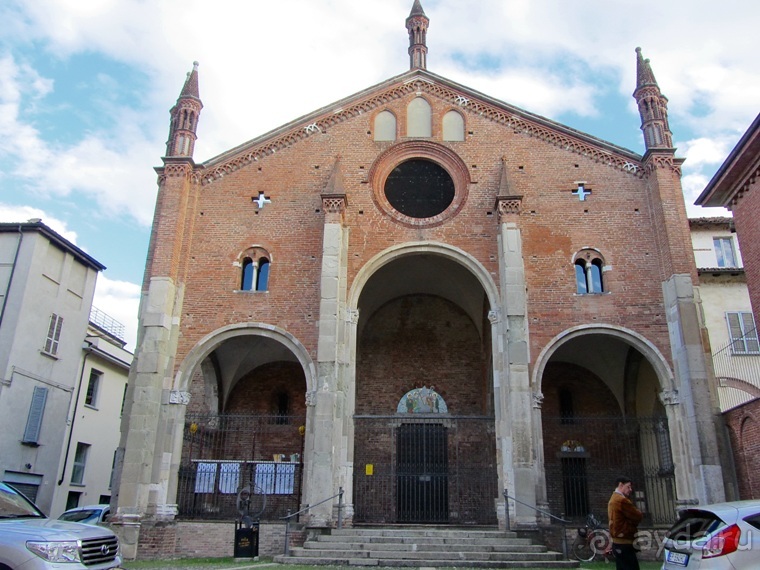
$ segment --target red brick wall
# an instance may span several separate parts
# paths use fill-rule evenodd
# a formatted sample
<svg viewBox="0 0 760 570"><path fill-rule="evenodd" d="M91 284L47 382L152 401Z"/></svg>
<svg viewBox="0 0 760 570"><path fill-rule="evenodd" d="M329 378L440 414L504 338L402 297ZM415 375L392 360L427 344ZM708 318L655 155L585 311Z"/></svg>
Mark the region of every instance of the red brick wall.
<svg viewBox="0 0 760 570"><path fill-rule="evenodd" d="M734 458L741 499L760 499L760 398L728 411L723 415L729 431Z"/></svg>
<svg viewBox="0 0 760 570"><path fill-rule="evenodd" d="M180 521L171 523L143 524L140 529L138 558L144 560L155 560L181 558L201 558L231 557L234 553L234 534L235 526L233 522L199 522ZM284 553L284 542L285 524L261 524L259 532L259 556L273 556ZM302 533L296 533L302 544L303 538Z"/></svg>
<svg viewBox="0 0 760 570"><path fill-rule="evenodd" d="M456 151L468 167L473 182L459 215L437 226L412 228L398 223L376 207L367 174L377 157L394 143L376 143L372 137L372 113L359 115L244 166L201 188L197 203L189 200L194 231L186 249L187 281L177 359L178 365L200 338L223 325L254 321L274 324L293 334L315 358L324 216L320 199L338 154L348 201L344 222L349 229L348 286L371 257L393 245L413 241L440 241L456 246L476 258L498 283L497 240L499 224L494 205L504 156L512 194L523 195L523 212L514 218L522 230L531 330L531 354L535 357L551 337L578 323L600 322L632 328L653 341L665 356L671 354L660 290L663 274L661 218L652 214L653 178L642 178L470 113L465 113L467 141L442 143L437 138L441 116L453 106L448 102L429 96L434 118L433 140ZM573 253L588 246L599 248L610 270L603 273L610 295L575 296ZM272 262L268 293L236 293L240 276L234 264L241 252L255 244L269 251ZM411 94L386 104L403 124ZM570 192L582 179L593 192L584 203ZM262 191L273 200L259 211L250 201ZM674 229L672 235L688 235L688 227ZM683 244L684 251L691 252L690 243ZM681 223L679 215L671 223Z"/></svg>
<svg viewBox="0 0 760 570"><path fill-rule="evenodd" d="M443 397L452 415L482 415L493 413L492 397L484 377L484 352L476 326L463 311L452 303L439 297L423 295L413 295L394 300L376 312L366 326L360 340L357 361L356 414L382 415L395 414L400 399L413 388L422 386L433 387Z"/></svg>
<svg viewBox="0 0 760 570"><path fill-rule="evenodd" d="M743 194L733 211L738 239L746 275L751 303L756 324L760 324L760 225L757 220L760 207L760 182L756 181L750 186L750 190Z"/></svg>

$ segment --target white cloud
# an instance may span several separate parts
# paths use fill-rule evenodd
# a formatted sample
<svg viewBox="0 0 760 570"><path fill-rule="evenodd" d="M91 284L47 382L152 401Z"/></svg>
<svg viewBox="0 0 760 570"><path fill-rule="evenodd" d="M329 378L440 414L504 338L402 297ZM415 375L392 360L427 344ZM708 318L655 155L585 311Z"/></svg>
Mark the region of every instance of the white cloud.
<svg viewBox="0 0 760 570"><path fill-rule="evenodd" d="M124 338L127 342L127 348L133 351L136 343L138 312L141 285L124 281L113 281L101 273L98 276L93 304L98 308L125 326L126 333ZM31 219L40 219L43 223L75 245L77 245L77 233L69 229L67 223L60 220L38 208L30 206L18 206L0 203L0 222L25 222Z"/></svg>
<svg viewBox="0 0 760 570"><path fill-rule="evenodd" d="M141 290L140 285L128 282L111 280L103 274L99 274L93 304L93 305L125 326L125 335L124 339L127 343L126 348L134 352L136 344L139 305Z"/></svg>
<svg viewBox="0 0 760 570"><path fill-rule="evenodd" d="M52 82L40 77L27 65L18 65L10 55L0 59L0 75L5 77L0 93L0 150L13 159L14 165L13 172L5 172L6 177L12 174L29 189L42 196L67 196L73 192L80 193L97 203L103 213L112 216L128 214L147 227L152 217L156 189L155 176L150 166L156 162L156 144L146 139L136 124L138 120L133 111L126 109L116 111L122 119L117 133L88 134L84 139L68 145L54 144L44 140L38 129L20 118L20 102L25 93L36 99L50 92Z"/></svg>
<svg viewBox="0 0 760 570"><path fill-rule="evenodd" d="M0 222L16 223L17 222L26 222L32 219L40 219L43 223L69 241L73 244L77 246L77 233L69 229L66 222L60 220L40 209L35 207L23 205L19 206L0 203Z"/></svg>

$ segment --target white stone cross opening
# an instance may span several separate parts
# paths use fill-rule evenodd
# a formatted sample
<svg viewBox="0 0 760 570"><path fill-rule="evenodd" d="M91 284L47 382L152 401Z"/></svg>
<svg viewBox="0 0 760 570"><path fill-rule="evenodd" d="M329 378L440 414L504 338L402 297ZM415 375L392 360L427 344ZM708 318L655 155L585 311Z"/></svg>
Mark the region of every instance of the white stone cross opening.
<svg viewBox="0 0 760 570"><path fill-rule="evenodd" d="M587 189L584 182L579 182L577 190L572 190L572 193L578 196L580 201L585 201L587 196L591 195L592 191L591 189Z"/></svg>
<svg viewBox="0 0 760 570"><path fill-rule="evenodd" d="M264 193L260 191L258 197L252 197L251 199L254 204L256 204L259 210L263 208L265 204L271 203L271 199L265 196Z"/></svg>

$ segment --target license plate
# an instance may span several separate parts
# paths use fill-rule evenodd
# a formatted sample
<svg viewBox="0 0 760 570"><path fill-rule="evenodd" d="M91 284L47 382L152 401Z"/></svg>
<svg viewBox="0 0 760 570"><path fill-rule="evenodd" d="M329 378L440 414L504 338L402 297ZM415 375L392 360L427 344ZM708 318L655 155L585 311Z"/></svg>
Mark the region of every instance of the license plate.
<svg viewBox="0 0 760 570"><path fill-rule="evenodd" d="M689 556L688 554L680 553L679 552L667 551L666 554L666 560L667 562L679 565L686 566L688 562Z"/></svg>

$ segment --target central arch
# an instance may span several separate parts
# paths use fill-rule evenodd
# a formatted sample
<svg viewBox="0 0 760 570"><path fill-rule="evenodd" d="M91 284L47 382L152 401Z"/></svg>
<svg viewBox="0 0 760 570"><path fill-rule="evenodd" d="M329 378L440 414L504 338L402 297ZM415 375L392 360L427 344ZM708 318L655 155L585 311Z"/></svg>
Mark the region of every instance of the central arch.
<svg viewBox="0 0 760 570"><path fill-rule="evenodd" d="M353 320L351 335L353 396L350 400L353 421L349 427L354 444L348 449L354 469L352 480L355 523L419 523L496 524L497 479L493 368L492 323L488 317L495 303L495 285L477 260L460 250L439 244L421 243L396 246L373 258L358 275L351 290L350 304L360 317ZM410 394L430 396L430 405L410 406Z"/></svg>

